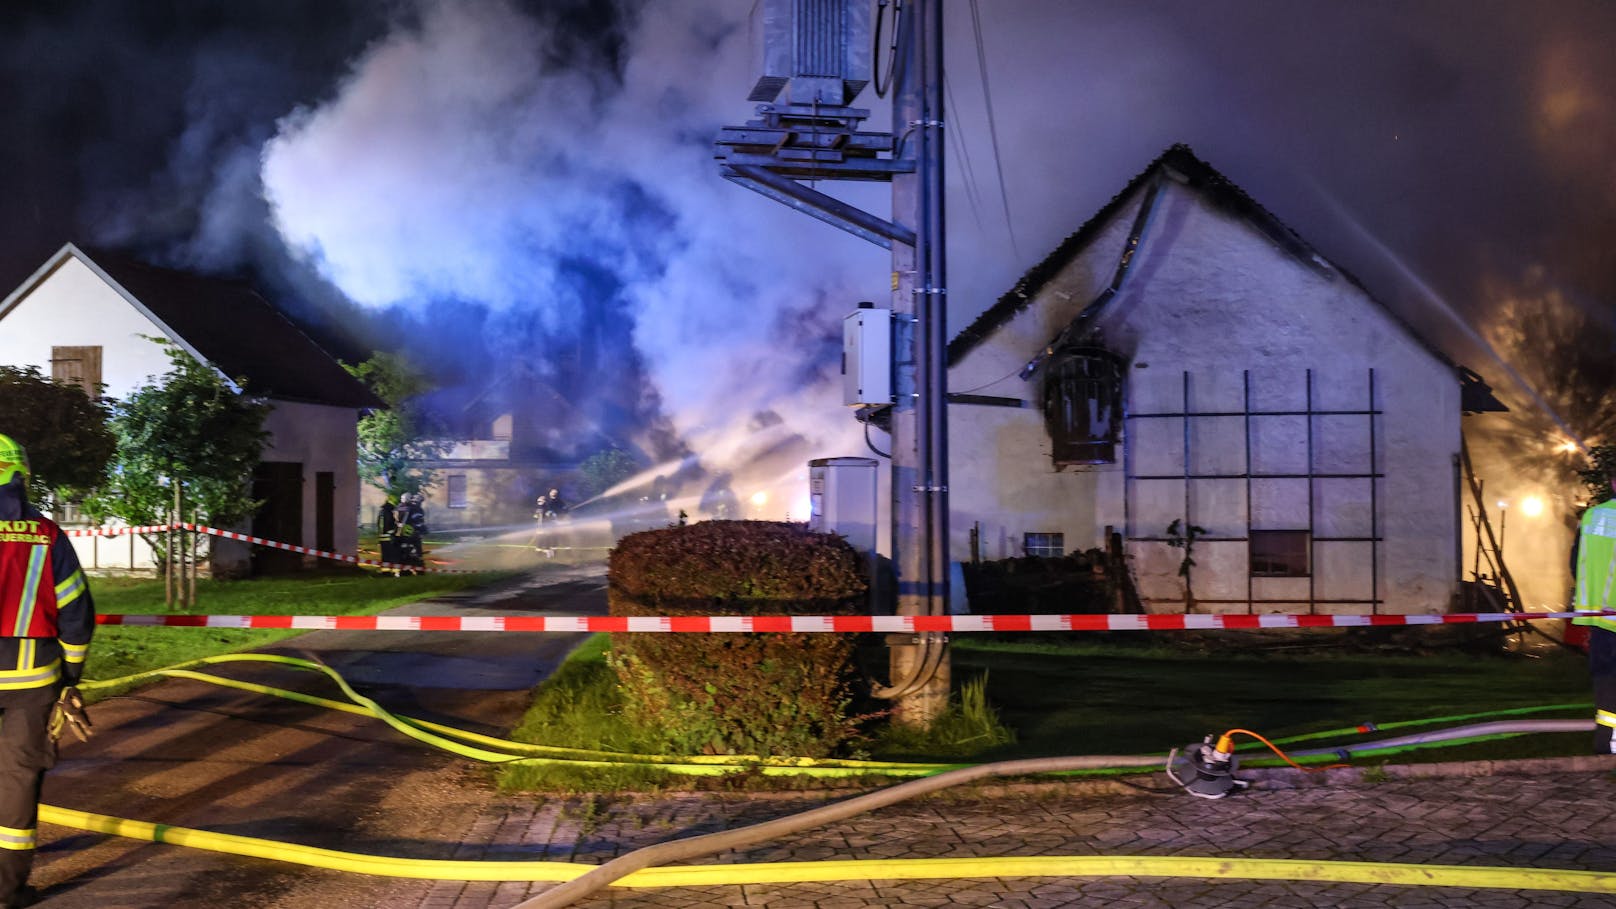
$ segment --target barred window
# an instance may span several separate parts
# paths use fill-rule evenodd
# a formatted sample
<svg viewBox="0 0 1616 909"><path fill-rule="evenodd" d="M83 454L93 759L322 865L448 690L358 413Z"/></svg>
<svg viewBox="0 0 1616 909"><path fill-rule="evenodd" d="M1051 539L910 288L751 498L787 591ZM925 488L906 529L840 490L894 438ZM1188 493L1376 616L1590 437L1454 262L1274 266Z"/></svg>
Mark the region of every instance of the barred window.
<svg viewBox="0 0 1616 909"><path fill-rule="evenodd" d="M1058 558L1064 556L1064 533L1034 532L1024 534L1024 552L1026 556Z"/></svg>
<svg viewBox="0 0 1616 909"><path fill-rule="evenodd" d="M1307 577L1311 574L1310 557L1310 536L1307 530L1251 530L1249 539L1250 555L1250 571L1253 576L1274 577Z"/></svg>

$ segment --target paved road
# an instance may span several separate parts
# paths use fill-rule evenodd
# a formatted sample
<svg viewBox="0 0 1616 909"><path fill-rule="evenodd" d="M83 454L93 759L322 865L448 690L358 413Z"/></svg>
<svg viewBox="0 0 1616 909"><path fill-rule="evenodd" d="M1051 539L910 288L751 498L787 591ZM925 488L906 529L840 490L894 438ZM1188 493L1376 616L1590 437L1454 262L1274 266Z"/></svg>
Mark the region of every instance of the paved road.
<svg viewBox="0 0 1616 909"><path fill-rule="evenodd" d="M1330 785L1287 788L1287 774L1276 774L1258 790L1217 802L1112 785L1037 784L929 798L709 861L745 862L1023 855L1163 855L1368 861L1616 871L1616 758L1574 762L1544 762L1485 777L1452 776L1367 783L1338 774ZM582 909L679 909L711 906L786 909L879 909L883 907L1156 907L1176 909L1279 907L1409 907L1568 907L1610 909L1616 895L1272 881L1118 878L1025 878L730 886L657 890L616 889L576 904ZM486 811L459 851L460 856L504 860L543 857L599 863L629 848L764 820L822 804L823 795L755 797L707 794L656 799L576 800L539 805L507 799ZM507 909L550 885L441 883L412 905L425 909ZM1488 768L1452 767L1449 772L1465 774Z"/></svg>
<svg viewBox="0 0 1616 909"><path fill-rule="evenodd" d="M190 681L164 682L93 707L99 735L88 744L71 743L46 782L45 803L140 820L382 854L413 855L470 824L489 798L488 770L408 742L378 721ZM34 878L49 906L64 909L139 909L158 907L385 905L387 883L69 830L45 825ZM583 635L545 634L315 632L288 640L281 651L315 653L390 709L487 732L502 732L519 719L531 687L551 672ZM397 609L392 614L603 613L605 582L598 568L542 572L482 594L447 597ZM340 698L331 684L314 674L265 665L237 664L217 667L215 673Z"/></svg>
<svg viewBox="0 0 1616 909"><path fill-rule="evenodd" d="M178 680L96 708L102 735L88 746L73 746L47 784L47 802L103 813L383 855L487 860L544 859L598 863L641 845L772 819L844 797L845 793L754 794L696 793L649 797L510 798L493 792L487 769L416 747L374 721ZM1492 767L1456 766L1440 777L1369 782L1340 771L1311 787L1277 771L1249 793L1217 803L1117 784L1045 784L995 787L933 797L710 861L723 862L1006 855L1165 855L1318 859L1616 870L1616 758ZM1189 907L1616 907L1616 896L1350 884L1114 878L1025 878L739 886L607 892L579 904L587 909L740 906L809 909L964 906L1033 909L1070 906ZM549 885L390 880L306 869L46 827L35 881L55 909L403 907L407 909L508 909ZM569 636L319 633L298 638L286 649L315 650L391 708L494 730L513 723L529 687L548 673L576 639ZM550 575L490 596L417 605L411 613L600 612L605 602L599 574ZM261 668L230 673L283 685L308 676Z"/></svg>

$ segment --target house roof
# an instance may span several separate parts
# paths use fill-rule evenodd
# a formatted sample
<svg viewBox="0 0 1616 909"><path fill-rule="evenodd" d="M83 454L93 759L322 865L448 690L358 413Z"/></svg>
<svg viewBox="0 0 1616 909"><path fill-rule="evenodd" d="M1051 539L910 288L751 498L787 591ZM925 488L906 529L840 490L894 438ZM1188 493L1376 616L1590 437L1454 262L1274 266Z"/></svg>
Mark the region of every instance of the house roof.
<svg viewBox="0 0 1616 909"><path fill-rule="evenodd" d="M1039 263L1035 264L1003 295L950 342L948 353L950 362L956 362L1034 301L1037 294L1091 244L1139 189L1159 176L1169 172L1177 181L1200 190L1208 200L1229 213L1245 219L1288 252L1316 267L1331 267L1301 237L1222 174L1196 156L1187 144L1175 144L1156 158L1105 205Z"/></svg>
<svg viewBox="0 0 1616 909"><path fill-rule="evenodd" d="M1028 270L1016 284L955 337L948 346L948 362L953 365L1028 306L1046 286L1082 253L1142 187L1163 176L1195 189L1213 206L1248 223L1286 252L1313 269L1338 274L1360 290L1412 338L1436 358L1459 371L1464 388L1467 411L1502 411L1507 409L1495 399L1479 375L1457 363L1415 331L1409 323L1378 300L1355 276L1326 259L1297 233L1221 173L1194 154L1187 144L1174 144L1153 161L1075 232L1064 239L1048 256ZM1112 296L1104 294L1078 314L1074 323L1093 318Z"/></svg>
<svg viewBox="0 0 1616 909"><path fill-rule="evenodd" d="M70 256L79 258L174 338L182 347L232 379L245 379L249 392L271 398L364 409L387 406L250 285L244 282L148 265L104 249L87 250L68 243L0 307L0 314Z"/></svg>

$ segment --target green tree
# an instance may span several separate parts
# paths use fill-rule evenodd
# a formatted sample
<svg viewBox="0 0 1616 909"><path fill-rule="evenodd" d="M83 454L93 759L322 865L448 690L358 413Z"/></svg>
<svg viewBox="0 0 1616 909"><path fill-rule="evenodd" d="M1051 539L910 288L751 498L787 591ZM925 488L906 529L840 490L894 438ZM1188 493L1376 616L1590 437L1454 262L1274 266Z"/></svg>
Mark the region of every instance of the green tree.
<svg viewBox="0 0 1616 909"><path fill-rule="evenodd" d="M374 410L361 417L358 426L358 472L363 481L391 496L428 489L436 483L435 473L420 462L441 457L447 446L427 439L428 425L419 403L420 396L432 387L424 375L403 355L381 352L355 367L344 363L344 368L387 404L386 410Z"/></svg>
<svg viewBox="0 0 1616 909"><path fill-rule="evenodd" d="M1611 476L1616 476L1616 446L1606 445L1596 445L1588 448L1589 468L1577 471L1580 478L1589 491L1588 503L1590 506L1604 502L1612 498Z"/></svg>
<svg viewBox="0 0 1616 909"><path fill-rule="evenodd" d="M107 486L86 505L97 517L116 516L135 526L165 522L174 498L171 482L181 482L188 514L215 525L232 526L250 517L260 503L251 498L252 479L267 436L262 424L272 405L234 389L214 368L199 362L178 348L163 342L171 363L170 371L139 388L115 406L111 426L118 440L118 454Z"/></svg>
<svg viewBox="0 0 1616 909"><path fill-rule="evenodd" d="M0 366L0 432L10 436L28 451L32 474L29 497L44 508L79 499L102 484L116 449L117 439L109 427L110 409L101 398L91 398L79 385L46 379L35 367Z"/></svg>
<svg viewBox="0 0 1616 909"><path fill-rule="evenodd" d="M640 468L638 460L627 452L614 446L595 453L581 463L578 468L584 479L587 488L585 492L586 497L597 496L636 473Z"/></svg>

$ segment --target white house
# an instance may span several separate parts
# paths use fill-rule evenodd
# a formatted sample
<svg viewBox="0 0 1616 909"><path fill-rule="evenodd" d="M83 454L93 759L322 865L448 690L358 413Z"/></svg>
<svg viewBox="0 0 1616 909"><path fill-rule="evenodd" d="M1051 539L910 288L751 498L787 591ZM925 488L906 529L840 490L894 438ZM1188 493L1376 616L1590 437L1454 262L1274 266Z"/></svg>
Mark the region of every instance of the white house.
<svg viewBox="0 0 1616 909"><path fill-rule="evenodd" d="M166 340L272 403L265 427L269 434L252 492L266 502L252 522L253 533L275 540L346 553L355 552L360 489L356 468L356 425L360 410L384 405L286 317L245 283L146 265L107 251L89 252L69 242L0 303L0 363L35 366L58 379L81 382L89 391L102 384L106 395L118 399L170 368L166 353L154 339ZM123 548L84 541L85 564L116 565ZM259 550L253 564L259 570L302 558L275 550Z"/></svg>
<svg viewBox="0 0 1616 909"><path fill-rule="evenodd" d="M1182 145L1169 149L950 344L950 388L972 390L950 406L951 548L956 558L998 558L1104 548L1110 532L1121 536L1143 607L1156 613L1186 609L1183 557L1170 526L1202 528L1192 545L1194 609L1211 612L1422 613L1449 609L1461 579L1460 414L1501 408L1477 377L1442 355L1245 193Z"/></svg>

